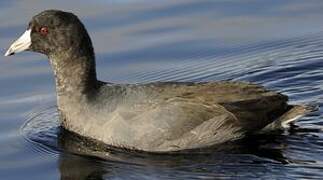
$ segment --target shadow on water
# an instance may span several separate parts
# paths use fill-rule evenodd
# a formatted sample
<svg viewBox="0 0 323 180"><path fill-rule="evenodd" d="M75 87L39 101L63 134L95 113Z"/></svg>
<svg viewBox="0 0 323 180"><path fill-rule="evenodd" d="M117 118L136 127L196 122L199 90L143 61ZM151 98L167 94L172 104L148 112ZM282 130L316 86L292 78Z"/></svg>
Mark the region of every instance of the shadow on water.
<svg viewBox="0 0 323 180"><path fill-rule="evenodd" d="M123 174L128 177L135 176L140 176L144 177L153 174L163 176L173 174L174 171L178 172L177 177L182 178L195 176L198 174L211 175L217 177L229 177L235 175L237 167L241 166L258 166L254 172L239 170L242 176L246 176L248 174L259 173L259 167L270 164L278 166L289 163L288 159L283 154L283 149L274 146L284 146L278 143L278 139L283 140L279 135L271 136L254 137L231 143L221 145L221 147L216 147L184 152L180 152L169 154L152 154L126 151L115 149L108 147L101 146L76 135L61 129L59 135L58 146L61 152L59 160L59 167L62 179L81 179L105 177L114 177L116 172L118 175ZM226 169L218 168L221 166L226 166ZM264 166L262 171L267 171ZM94 161L93 157L98 157Z"/></svg>
<svg viewBox="0 0 323 180"><path fill-rule="evenodd" d="M220 147L216 147L169 154L152 154L126 151L104 146L88 140L60 128L57 144L58 150L60 151L59 164L59 168L62 179L86 179L91 178L98 179L123 175L126 177L148 177L153 174L161 176L171 175L180 178L191 177L199 174L201 175L217 177L234 177L239 173L241 177L246 177L261 173L267 174L268 169L265 167L269 166L283 167L295 161L289 158L284 155L284 151L288 145L285 137L279 132L254 136L235 142L224 144ZM254 167L253 169L240 169L239 166ZM317 130L307 128L306 132L316 132ZM306 164L314 162L299 161L298 163Z"/></svg>

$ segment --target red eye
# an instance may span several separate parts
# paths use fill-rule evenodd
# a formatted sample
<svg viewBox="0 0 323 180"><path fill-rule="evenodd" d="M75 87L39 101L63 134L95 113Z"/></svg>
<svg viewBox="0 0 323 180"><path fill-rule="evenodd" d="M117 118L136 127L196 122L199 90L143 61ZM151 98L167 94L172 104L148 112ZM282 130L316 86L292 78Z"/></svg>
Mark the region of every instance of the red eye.
<svg viewBox="0 0 323 180"><path fill-rule="evenodd" d="M44 36L48 34L48 28L46 27L41 27L39 31L40 34Z"/></svg>

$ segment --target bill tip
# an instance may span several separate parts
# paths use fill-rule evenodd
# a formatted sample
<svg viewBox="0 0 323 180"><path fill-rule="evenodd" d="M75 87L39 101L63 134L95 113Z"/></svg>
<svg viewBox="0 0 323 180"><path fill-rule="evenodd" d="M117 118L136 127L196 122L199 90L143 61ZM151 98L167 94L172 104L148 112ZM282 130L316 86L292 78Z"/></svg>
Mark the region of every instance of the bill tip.
<svg viewBox="0 0 323 180"><path fill-rule="evenodd" d="M6 56L10 56L14 54L15 53L11 52L9 50L3 55Z"/></svg>

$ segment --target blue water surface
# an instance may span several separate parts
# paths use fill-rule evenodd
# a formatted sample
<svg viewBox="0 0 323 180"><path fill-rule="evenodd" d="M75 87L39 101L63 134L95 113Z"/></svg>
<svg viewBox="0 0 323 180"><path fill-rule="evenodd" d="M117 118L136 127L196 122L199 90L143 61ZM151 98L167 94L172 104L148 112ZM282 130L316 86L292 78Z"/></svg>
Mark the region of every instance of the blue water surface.
<svg viewBox="0 0 323 180"><path fill-rule="evenodd" d="M245 1L231 0L163 0L157 1L141 0L47 1L26 1L2 0L0 4L0 44L1 54L25 29L32 16L46 9L59 9L76 13L84 23L90 33L96 53L98 77L102 80L119 83L140 83L158 81L209 81L228 80L253 82L290 96L290 103L314 103L321 106L323 101L323 0L249 0ZM237 179L250 178L273 179L323 179L323 129L322 110L301 118L292 129L282 132L260 135L231 144L222 149L211 149L182 155L154 155L115 151L105 151L66 132L60 127L56 107L56 100L53 76L46 56L38 54L26 52L10 57L0 57L0 179L12 180L21 179L148 179Z"/></svg>

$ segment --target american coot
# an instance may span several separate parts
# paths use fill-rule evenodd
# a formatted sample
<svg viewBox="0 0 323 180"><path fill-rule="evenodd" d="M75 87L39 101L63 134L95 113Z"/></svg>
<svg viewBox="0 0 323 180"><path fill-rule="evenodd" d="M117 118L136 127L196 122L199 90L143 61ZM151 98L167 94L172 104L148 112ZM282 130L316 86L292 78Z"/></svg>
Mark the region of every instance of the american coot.
<svg viewBox="0 0 323 180"><path fill-rule="evenodd" d="M269 126L275 127L296 119L310 110L305 106L287 105L288 97L279 93L273 92L265 89L261 86L249 83L239 82L219 82L197 83L160 82L145 84L116 84L108 83L97 80L96 73L94 52L90 38L84 26L74 14L57 10L46 10L33 17L25 33L11 45L5 55L8 56L25 50L37 52L47 55L55 75L58 107L63 127L78 134L113 146L153 152L163 152L206 147L241 138L248 134L257 132Z"/></svg>

